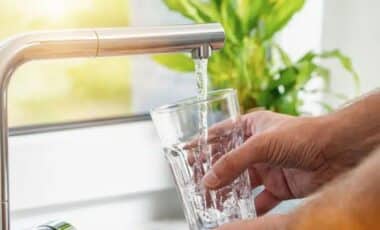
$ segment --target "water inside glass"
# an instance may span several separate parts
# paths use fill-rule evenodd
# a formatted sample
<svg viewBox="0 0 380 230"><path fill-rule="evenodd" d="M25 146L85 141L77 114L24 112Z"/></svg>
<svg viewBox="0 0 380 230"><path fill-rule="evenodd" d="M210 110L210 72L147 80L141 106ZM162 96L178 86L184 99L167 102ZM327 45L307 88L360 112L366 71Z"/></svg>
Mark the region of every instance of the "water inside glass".
<svg viewBox="0 0 380 230"><path fill-rule="evenodd" d="M201 179L214 163L224 155L232 150L241 144L243 140L243 134L240 127L235 127L232 131L219 136L213 137L212 140L208 140L207 147L208 151L198 152L205 148L199 148L197 141L193 146L188 146L185 142L165 149L165 155L169 163L182 199L183 205L187 219L192 229L197 230L206 230L213 229L231 221L255 217L255 210L253 197L251 193L249 182L248 173L244 173L231 184L216 191L210 191L204 188L201 183Z"/></svg>

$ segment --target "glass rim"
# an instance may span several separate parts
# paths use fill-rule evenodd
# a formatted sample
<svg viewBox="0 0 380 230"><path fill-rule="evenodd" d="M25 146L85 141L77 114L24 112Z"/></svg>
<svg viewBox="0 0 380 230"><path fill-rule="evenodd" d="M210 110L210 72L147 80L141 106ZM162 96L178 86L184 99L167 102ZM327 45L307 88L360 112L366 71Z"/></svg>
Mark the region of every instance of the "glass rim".
<svg viewBox="0 0 380 230"><path fill-rule="evenodd" d="M235 96L236 94L236 90L231 88L229 88L225 89L213 90L207 93L207 98L205 99L201 99L201 100L196 96L189 98L177 101L177 102L171 104L167 104L151 110L150 113L153 114L167 113L174 112L178 111L185 108L189 106L192 106L203 103L209 103L224 99L232 95Z"/></svg>

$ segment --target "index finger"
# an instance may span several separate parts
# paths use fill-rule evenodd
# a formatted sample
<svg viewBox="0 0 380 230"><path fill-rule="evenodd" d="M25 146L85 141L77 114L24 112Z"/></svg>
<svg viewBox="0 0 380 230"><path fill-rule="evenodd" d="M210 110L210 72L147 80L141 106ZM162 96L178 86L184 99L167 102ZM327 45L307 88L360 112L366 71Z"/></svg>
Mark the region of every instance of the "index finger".
<svg viewBox="0 0 380 230"><path fill-rule="evenodd" d="M220 158L206 174L203 179L203 184L207 187L211 189L216 189L224 186L229 184L246 170L251 164L256 163L265 162L267 158L266 149L269 138L265 134L261 134L250 137L247 141L237 148L226 154Z"/></svg>

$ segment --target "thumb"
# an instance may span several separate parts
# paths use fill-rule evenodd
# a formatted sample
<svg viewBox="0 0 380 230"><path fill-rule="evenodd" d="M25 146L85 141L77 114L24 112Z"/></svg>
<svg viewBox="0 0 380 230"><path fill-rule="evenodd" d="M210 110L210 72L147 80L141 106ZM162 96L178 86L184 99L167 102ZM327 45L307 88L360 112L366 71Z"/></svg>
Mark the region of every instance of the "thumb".
<svg viewBox="0 0 380 230"><path fill-rule="evenodd" d="M208 188L212 189L216 189L224 186L229 184L236 178L244 172L251 164L263 162L267 160L268 150L268 145L271 139L270 135L264 134L260 134L251 137L244 143L236 149L226 154L218 160L203 178L203 184Z"/></svg>
<svg viewBox="0 0 380 230"><path fill-rule="evenodd" d="M288 215L268 215L270 216L266 216L260 217L256 219L230 223L223 226L217 229L218 230L237 230L235 229L244 230L280 230L288 229L287 227L288 225L289 219Z"/></svg>

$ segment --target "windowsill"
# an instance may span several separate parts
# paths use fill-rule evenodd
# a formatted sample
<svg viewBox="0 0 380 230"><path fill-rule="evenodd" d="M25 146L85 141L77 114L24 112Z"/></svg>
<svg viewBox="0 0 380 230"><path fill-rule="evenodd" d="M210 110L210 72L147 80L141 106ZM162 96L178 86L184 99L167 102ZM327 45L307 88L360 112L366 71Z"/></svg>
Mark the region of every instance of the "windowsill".
<svg viewBox="0 0 380 230"><path fill-rule="evenodd" d="M161 191L151 192L128 196L123 196L98 200L80 202L21 211L12 212L12 229L30 229L31 226L36 226L51 220L63 220L72 224L78 229L88 229L97 230L112 229L116 230L137 229L152 229L163 230L174 229L183 230L187 229L178 200L176 197L176 193L175 189L171 189Z"/></svg>
<svg viewBox="0 0 380 230"><path fill-rule="evenodd" d="M168 189L173 187L169 171L163 156L158 138L157 139L151 120L139 122L97 127L18 136L10 137L10 166L11 182L10 193L11 207L14 211L87 200Z"/></svg>
<svg viewBox="0 0 380 230"><path fill-rule="evenodd" d="M149 121L151 119L149 114L137 114L139 115L126 116L122 116L102 118L82 120L77 121L65 122L60 122L48 124L38 124L22 126L11 127L9 136L17 136L24 135L37 134L49 132L53 132L69 130L75 129L86 128L90 128L102 126L116 125L134 122Z"/></svg>

